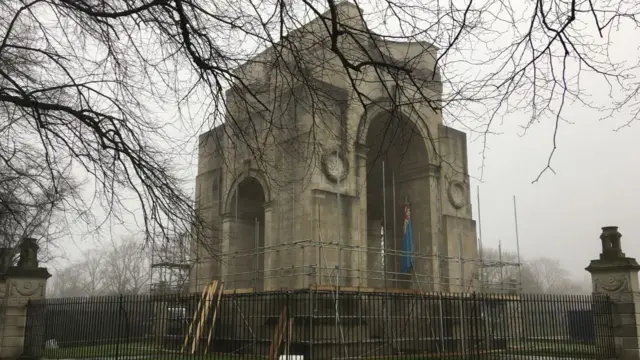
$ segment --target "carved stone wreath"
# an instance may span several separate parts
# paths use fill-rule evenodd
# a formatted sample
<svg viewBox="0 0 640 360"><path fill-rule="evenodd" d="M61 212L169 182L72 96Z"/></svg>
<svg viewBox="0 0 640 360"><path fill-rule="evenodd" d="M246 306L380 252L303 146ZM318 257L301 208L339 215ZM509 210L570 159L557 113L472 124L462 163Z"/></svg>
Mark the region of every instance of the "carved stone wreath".
<svg viewBox="0 0 640 360"><path fill-rule="evenodd" d="M604 277L599 277L595 279L596 291L599 292L618 292L629 291L630 289L627 277L623 276L608 276Z"/></svg>
<svg viewBox="0 0 640 360"><path fill-rule="evenodd" d="M349 169L348 161L344 154L337 150L332 150L324 153L322 160L323 171L329 180L336 182L343 181L347 176Z"/></svg>
<svg viewBox="0 0 640 360"><path fill-rule="evenodd" d="M465 204L466 194L466 188L464 184L459 181L454 180L449 183L448 194L448 198L453 207L457 209L463 208Z"/></svg>
<svg viewBox="0 0 640 360"><path fill-rule="evenodd" d="M26 297L30 297L38 293L43 288L42 284L36 284L31 281L26 281L22 282L18 282L13 284L13 290L18 294Z"/></svg>

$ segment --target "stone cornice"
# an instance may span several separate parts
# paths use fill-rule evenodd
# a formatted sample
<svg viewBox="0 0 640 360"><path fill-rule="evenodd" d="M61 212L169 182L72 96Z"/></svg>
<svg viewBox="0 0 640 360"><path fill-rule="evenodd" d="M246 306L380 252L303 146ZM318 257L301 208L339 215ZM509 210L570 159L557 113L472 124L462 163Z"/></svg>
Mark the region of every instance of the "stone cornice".
<svg viewBox="0 0 640 360"><path fill-rule="evenodd" d="M265 202L262 206L265 212L270 211L272 210L274 205L275 205L275 201L271 200L273 201Z"/></svg>
<svg viewBox="0 0 640 360"><path fill-rule="evenodd" d="M614 260L605 260L599 259L591 261L588 267L584 269L593 274L603 273L626 272L632 271L636 273L640 270L640 266L634 258L629 258L626 257L622 258L618 258Z"/></svg>
<svg viewBox="0 0 640 360"><path fill-rule="evenodd" d="M312 196L315 198L321 198L319 199L325 198L328 196L335 197L337 194L337 192L323 189L312 189ZM344 197L352 199L356 199L358 197L356 196L342 191L340 192L339 192L341 197Z"/></svg>
<svg viewBox="0 0 640 360"><path fill-rule="evenodd" d="M355 152L356 156L362 158L366 158L369 150L369 147L365 145L360 143L356 143L355 146Z"/></svg>
<svg viewBox="0 0 640 360"><path fill-rule="evenodd" d="M25 279L47 279L51 277L51 275L46 268L29 268L9 267L5 273L0 275L3 280L14 278Z"/></svg>
<svg viewBox="0 0 640 360"><path fill-rule="evenodd" d="M441 172L441 166L430 164L426 167L428 167L429 176L439 176Z"/></svg>
<svg viewBox="0 0 640 360"><path fill-rule="evenodd" d="M419 179L431 176L435 176L439 175L440 168L436 166L432 165L418 165L402 171L396 175L396 182L400 183L417 179Z"/></svg>
<svg viewBox="0 0 640 360"><path fill-rule="evenodd" d="M222 222L229 222L234 220L234 214L230 212L228 212L220 215Z"/></svg>

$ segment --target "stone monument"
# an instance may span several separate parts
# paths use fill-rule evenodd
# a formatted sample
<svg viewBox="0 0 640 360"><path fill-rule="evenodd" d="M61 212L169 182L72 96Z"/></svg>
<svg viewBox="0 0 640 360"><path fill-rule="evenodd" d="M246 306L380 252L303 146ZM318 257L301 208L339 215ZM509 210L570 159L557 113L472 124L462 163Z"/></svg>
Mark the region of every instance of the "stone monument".
<svg viewBox="0 0 640 360"><path fill-rule="evenodd" d="M197 292L213 279L224 281L227 289L253 288L258 291L307 288L316 285L329 285L433 291L474 291L476 280L477 240L470 199L466 135L443 124L442 112L423 101L413 101L410 94L418 93L414 85L399 82L390 75L377 76L377 69L364 67L360 76L370 80L359 82L358 89L373 99L364 105L358 100L339 60L331 51L325 28L318 18L287 36L302 45L316 44L297 56L295 62L305 68L305 82L295 73L288 74L269 68L276 51L272 46L237 70L237 75L254 93L239 85L227 92L227 121L200 136L196 196L198 210L208 225L206 230L196 234L193 248L197 259L190 276L190 291ZM369 55L391 63L406 64L421 83L420 92L437 103L441 99L442 85L436 64L437 48L424 42L391 42L371 35L360 38ZM412 273L401 272L401 258L404 215L403 207L406 200L410 203L416 255ZM359 7L347 1L337 5L338 21L353 28L363 28ZM346 45L341 49L349 59L362 56L362 48ZM293 56L278 48L280 60L285 62ZM441 260L458 257L467 259L461 263ZM272 105L259 111L257 103ZM388 128L396 135L383 136ZM314 94L309 92L309 82L313 83Z"/></svg>

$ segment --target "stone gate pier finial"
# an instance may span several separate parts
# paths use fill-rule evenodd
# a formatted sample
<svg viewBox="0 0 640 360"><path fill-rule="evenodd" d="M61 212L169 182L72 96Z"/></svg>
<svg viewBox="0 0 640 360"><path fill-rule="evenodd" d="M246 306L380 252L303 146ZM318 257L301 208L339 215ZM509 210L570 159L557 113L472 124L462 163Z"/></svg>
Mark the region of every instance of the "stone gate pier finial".
<svg viewBox="0 0 640 360"><path fill-rule="evenodd" d="M590 265L585 269L593 274L595 272L611 272L612 270L619 271L626 271L631 270L637 272L640 270L640 266L635 258L630 258L622 251L621 244L621 239L622 235L618 230L618 226L604 226L602 230L600 237L602 247L602 251L597 260L592 260Z"/></svg>
<svg viewBox="0 0 640 360"><path fill-rule="evenodd" d="M602 252L600 255L600 259L605 260L613 260L622 258L626 257L621 248L621 239L622 235L618 230L618 226L606 226L602 228L602 232L600 238L602 242Z"/></svg>
<svg viewBox="0 0 640 360"><path fill-rule="evenodd" d="M37 269L38 267L37 253L39 248L37 244L37 240L33 238L24 238L20 246L20 254L18 264L18 268L27 269Z"/></svg>
<svg viewBox="0 0 640 360"><path fill-rule="evenodd" d="M12 261L11 255L12 257L12 249L10 248L4 247L0 247L0 273L5 273L7 269L10 265L11 266Z"/></svg>

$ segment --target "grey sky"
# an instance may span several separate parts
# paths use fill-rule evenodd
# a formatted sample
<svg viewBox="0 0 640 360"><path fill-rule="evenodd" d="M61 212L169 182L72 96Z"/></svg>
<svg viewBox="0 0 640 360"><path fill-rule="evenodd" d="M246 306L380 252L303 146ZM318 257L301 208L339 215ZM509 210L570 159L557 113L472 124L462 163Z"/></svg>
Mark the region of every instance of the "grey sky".
<svg viewBox="0 0 640 360"><path fill-rule="evenodd" d="M622 246L628 257L640 256L640 237L638 185L640 181L640 169L637 164L640 134L640 124L634 123L614 131L628 121L630 114L622 112L607 119L599 120L604 114L580 104L572 104L565 109L564 115L567 122L560 122L556 152L551 163L556 174L547 171L537 183L531 183L545 166L552 147L553 118L535 125L521 138L518 126L525 121L527 115L520 113L511 114L502 125L494 129L503 133L490 137L483 182L472 180L474 211L474 219L478 218L475 188L480 183L482 214L482 232L484 245L496 247L501 239L505 248L516 251L512 197L517 196L521 254L525 257L547 256L557 258L575 275L582 276L590 259L596 258L600 251L600 226L617 225L623 235ZM624 39L622 30L613 40L616 44L610 48L613 59L635 61L638 57L638 40ZM583 74L583 91L593 99L606 104L609 98L607 83L593 74ZM469 152L471 176L479 176L481 142L470 138Z"/></svg>
<svg viewBox="0 0 640 360"><path fill-rule="evenodd" d="M637 125L614 133L610 122L597 122L585 116L582 121L574 125L563 124L558 150L552 163L557 174L547 173L538 183L530 184L545 165L550 146L549 126L540 126L523 138L511 133L500 135L491 141L491 151L485 167L484 181L480 188L482 212L482 226L483 244L497 248L498 240L502 240L503 248L516 251L512 195L517 196L521 253L526 257L546 256L559 258L572 273L580 275L590 259L597 257L600 249L599 235L601 226L618 225L623 235L623 250L630 256L640 256L640 224L636 221L640 210L637 193L637 185L640 181L640 171L634 166L640 129ZM477 222L477 205L475 190L478 181L472 181L474 210L474 216ZM470 151L471 167L479 165L479 156ZM472 144L469 149L478 149L478 144ZM580 117L580 111L576 111L576 117Z"/></svg>

